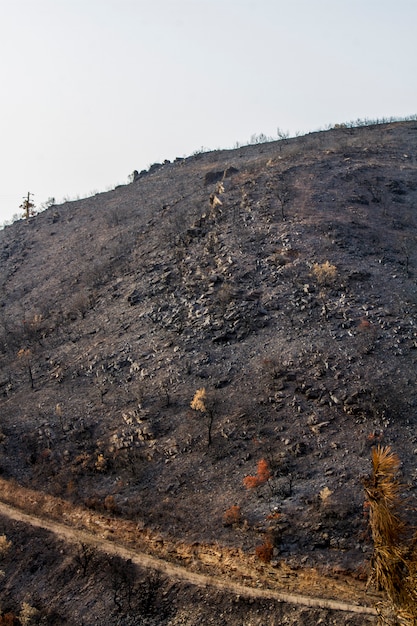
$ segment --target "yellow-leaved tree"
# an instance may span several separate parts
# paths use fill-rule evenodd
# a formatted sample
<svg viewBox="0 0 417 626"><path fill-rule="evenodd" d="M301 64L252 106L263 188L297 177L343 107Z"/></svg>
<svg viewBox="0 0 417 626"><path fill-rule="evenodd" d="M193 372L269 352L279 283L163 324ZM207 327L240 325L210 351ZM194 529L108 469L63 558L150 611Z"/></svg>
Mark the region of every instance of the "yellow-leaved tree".
<svg viewBox="0 0 417 626"><path fill-rule="evenodd" d="M210 446L212 443L212 429L215 413L215 402L213 397L208 396L205 388L199 388L195 393L190 405L193 410L201 412L207 418L208 434L208 445Z"/></svg>

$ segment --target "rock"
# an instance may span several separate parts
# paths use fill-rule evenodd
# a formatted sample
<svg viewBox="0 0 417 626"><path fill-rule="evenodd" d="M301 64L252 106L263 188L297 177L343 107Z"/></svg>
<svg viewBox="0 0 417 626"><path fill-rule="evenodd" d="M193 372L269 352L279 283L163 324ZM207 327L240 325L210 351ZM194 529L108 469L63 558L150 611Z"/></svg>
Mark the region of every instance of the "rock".
<svg viewBox="0 0 417 626"><path fill-rule="evenodd" d="M207 172L204 177L204 185L214 184L239 172L239 170L233 166L229 166L225 170L219 171L221 170L215 170Z"/></svg>
<svg viewBox="0 0 417 626"><path fill-rule="evenodd" d="M227 331L224 332L219 334L213 337L212 340L213 343L223 343L229 341L233 338L233 334Z"/></svg>
<svg viewBox="0 0 417 626"><path fill-rule="evenodd" d="M141 301L141 295L138 290L134 290L128 297L127 299L131 306L132 305L133 306L137 304Z"/></svg>
<svg viewBox="0 0 417 626"><path fill-rule="evenodd" d="M224 178L226 178L230 177L235 174L239 172L239 169L233 166L230 166L226 168L224 172Z"/></svg>
<svg viewBox="0 0 417 626"><path fill-rule="evenodd" d="M218 171L220 170L216 171L210 171L205 174L204 179L204 185L206 185L213 184L222 180L224 175L224 171Z"/></svg>
<svg viewBox="0 0 417 626"><path fill-rule="evenodd" d="M398 195L402 195L406 193L403 187L401 182L397 180L393 180L386 184L386 186L389 190L392 193Z"/></svg>
<svg viewBox="0 0 417 626"><path fill-rule="evenodd" d="M148 172L151 173L157 170L162 167L162 164L160 163L153 163L149 168Z"/></svg>

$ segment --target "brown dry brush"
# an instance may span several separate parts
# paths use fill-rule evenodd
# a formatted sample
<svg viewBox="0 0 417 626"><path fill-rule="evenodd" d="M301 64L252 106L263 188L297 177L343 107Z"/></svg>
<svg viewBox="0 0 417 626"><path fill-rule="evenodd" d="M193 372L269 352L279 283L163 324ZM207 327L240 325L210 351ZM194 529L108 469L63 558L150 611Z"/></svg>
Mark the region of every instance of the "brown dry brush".
<svg viewBox="0 0 417 626"><path fill-rule="evenodd" d="M259 560L268 565L271 561L273 556L273 544L271 538L268 536L266 536L264 543L255 547L255 553Z"/></svg>
<svg viewBox="0 0 417 626"><path fill-rule="evenodd" d="M374 582L379 589L384 591L395 616L389 623L404 626L417 625L417 533L413 534L410 526L402 516L407 502L403 495L404 487L398 479L400 461L398 456L392 452L390 446L379 446L372 448L372 474L363 481L369 512L369 521L374 547L370 582Z"/></svg>
<svg viewBox="0 0 417 626"><path fill-rule="evenodd" d="M238 525L242 522L242 518L241 507L238 505L233 505L228 509L226 510L223 516L223 525L227 527L228 526L234 526Z"/></svg>
<svg viewBox="0 0 417 626"><path fill-rule="evenodd" d="M255 476L246 476L243 480L243 484L247 489L251 489L256 488L268 482L271 477L271 473L269 469L267 461L265 459L261 459L258 463L257 472Z"/></svg>

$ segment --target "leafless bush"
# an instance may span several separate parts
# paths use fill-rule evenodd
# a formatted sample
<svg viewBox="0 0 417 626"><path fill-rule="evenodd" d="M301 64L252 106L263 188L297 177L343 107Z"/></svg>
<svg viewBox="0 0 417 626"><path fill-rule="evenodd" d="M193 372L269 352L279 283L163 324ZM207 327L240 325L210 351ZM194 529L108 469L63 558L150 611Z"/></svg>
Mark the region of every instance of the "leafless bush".
<svg viewBox="0 0 417 626"><path fill-rule="evenodd" d="M113 594L113 601L119 612L121 612L127 609L131 610L136 576L135 568L131 560L125 560L117 556L108 557L108 565L110 569Z"/></svg>
<svg viewBox="0 0 417 626"><path fill-rule="evenodd" d="M106 215L106 223L109 228L116 227L126 222L128 218L128 214L127 211L119 208L112 208Z"/></svg>
<svg viewBox="0 0 417 626"><path fill-rule="evenodd" d="M149 574L140 582L136 591L138 608L144 617L150 617L155 614L160 615L160 608L157 604L159 590L162 584L162 580L159 574L155 572L154 574Z"/></svg>
<svg viewBox="0 0 417 626"><path fill-rule="evenodd" d="M276 195L280 204L281 210L281 215L283 222L286 218L286 208L289 203L293 198L294 192L287 178L283 175L278 179L275 190Z"/></svg>
<svg viewBox="0 0 417 626"><path fill-rule="evenodd" d="M225 282L220 286L217 292L217 298L221 309L224 314L229 304L234 301L235 295L235 291L229 283Z"/></svg>
<svg viewBox="0 0 417 626"><path fill-rule="evenodd" d="M99 260L92 263L86 267L81 278L86 286L94 287L98 287L104 284L109 277L109 263L104 260Z"/></svg>
<svg viewBox="0 0 417 626"><path fill-rule="evenodd" d="M33 354L31 348L21 348L17 354L18 361L19 361L23 369L26 369L28 373L31 387L31 389L34 389L33 365Z"/></svg>
<svg viewBox="0 0 417 626"><path fill-rule="evenodd" d="M71 315L79 313L84 320L86 314L92 307L94 303L94 299L93 294L85 290L82 290L75 294L70 302L69 310L69 314Z"/></svg>
<svg viewBox="0 0 417 626"><path fill-rule="evenodd" d="M263 371L269 388L276 390L277 383L285 373L286 369L283 365L280 360L273 356L269 357L266 357L262 360L261 365Z"/></svg>

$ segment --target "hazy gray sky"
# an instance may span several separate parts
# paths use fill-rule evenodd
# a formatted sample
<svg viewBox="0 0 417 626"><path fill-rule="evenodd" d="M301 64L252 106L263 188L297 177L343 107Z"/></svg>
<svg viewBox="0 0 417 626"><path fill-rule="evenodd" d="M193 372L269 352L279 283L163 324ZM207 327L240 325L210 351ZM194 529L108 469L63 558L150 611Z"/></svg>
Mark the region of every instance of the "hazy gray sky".
<svg viewBox="0 0 417 626"><path fill-rule="evenodd" d="M417 113L417 0L0 0L1 136L0 191L0 223L18 211L23 196L30 190L37 206L53 195L59 202L66 196L86 195L126 181L131 171L146 168L153 162L189 154L203 146L212 149L233 146L237 141L245 142L254 134L275 135L278 127L293 134L352 119L401 116Z"/></svg>

